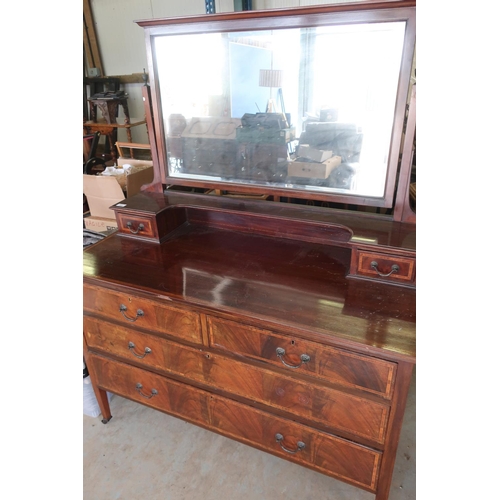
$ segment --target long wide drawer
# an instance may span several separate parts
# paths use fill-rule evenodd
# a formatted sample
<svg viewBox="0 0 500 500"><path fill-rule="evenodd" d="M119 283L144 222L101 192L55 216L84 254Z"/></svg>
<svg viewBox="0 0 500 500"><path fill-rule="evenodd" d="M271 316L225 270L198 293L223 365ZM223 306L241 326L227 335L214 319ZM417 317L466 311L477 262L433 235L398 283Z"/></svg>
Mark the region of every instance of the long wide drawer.
<svg viewBox="0 0 500 500"><path fill-rule="evenodd" d="M195 343L202 344L201 322L198 314L191 311L158 304L158 302L150 301L146 299L129 294L116 292L88 285L84 285L83 301L84 305L84 311L101 315L105 317L124 324L131 325L169 335L179 339Z"/></svg>
<svg viewBox="0 0 500 500"><path fill-rule="evenodd" d="M228 399L187 385L150 372L99 356L91 354L92 363L98 384L101 388L197 424L291 461L307 466L341 480L373 492L376 488L382 453L377 451L351 442Z"/></svg>
<svg viewBox="0 0 500 500"><path fill-rule="evenodd" d="M271 363L274 365L299 374L305 374L322 380L360 389L388 398L392 395L396 367L394 363L351 353L304 340L291 336L286 336L265 330L246 326L234 322L212 317L208 317L210 346L223 349L235 354L248 356Z"/></svg>
<svg viewBox="0 0 500 500"><path fill-rule="evenodd" d="M127 361L133 361L167 373L189 379L194 382L279 409L300 417L309 422L315 423L383 444L389 412L388 405L359 397L328 387L308 383L292 377L208 351L181 345L156 336L150 335L91 317L84 317L84 332L89 348L117 356Z"/></svg>

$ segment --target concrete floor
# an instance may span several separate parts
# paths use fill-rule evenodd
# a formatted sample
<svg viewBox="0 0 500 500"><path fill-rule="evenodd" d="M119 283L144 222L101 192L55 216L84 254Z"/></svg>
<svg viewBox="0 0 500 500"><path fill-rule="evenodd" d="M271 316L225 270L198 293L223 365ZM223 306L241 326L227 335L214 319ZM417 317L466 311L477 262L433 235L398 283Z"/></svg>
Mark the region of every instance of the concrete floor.
<svg viewBox="0 0 500 500"><path fill-rule="evenodd" d="M83 500L227 500L274 500L282 498L288 500L374 500L374 495L326 476L286 461L115 395L110 402L113 417L107 425L101 424L101 418L83 417ZM393 478L390 500L416 500L416 443L415 438L416 416L416 381L413 375Z"/></svg>

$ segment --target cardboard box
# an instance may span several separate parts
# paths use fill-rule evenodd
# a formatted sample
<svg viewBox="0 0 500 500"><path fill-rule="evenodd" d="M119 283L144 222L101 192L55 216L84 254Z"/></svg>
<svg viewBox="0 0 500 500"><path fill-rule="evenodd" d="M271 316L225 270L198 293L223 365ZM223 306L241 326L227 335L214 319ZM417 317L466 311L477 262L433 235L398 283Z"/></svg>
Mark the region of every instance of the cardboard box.
<svg viewBox="0 0 500 500"><path fill-rule="evenodd" d="M83 175L83 192L86 196L91 216L101 218L115 220L115 212L108 208L126 198L138 193L143 185L151 183L154 177L153 167L149 166L146 168L126 175L125 180L125 188L123 189L115 176L93 175ZM122 164L127 163L132 164L130 159L124 159Z"/></svg>
<svg viewBox="0 0 500 500"><path fill-rule="evenodd" d="M107 218L97 217L88 215L90 216L84 217L84 222L85 228L97 232L104 232L112 230L116 230L118 226L116 218L111 219Z"/></svg>
<svg viewBox="0 0 500 500"><path fill-rule="evenodd" d="M122 166L128 164L134 166L153 166L153 162L150 160L135 159L119 157L117 160L117 166Z"/></svg>
<svg viewBox="0 0 500 500"><path fill-rule="evenodd" d="M310 178L327 179L333 169L341 164L341 156L334 156L321 163L311 162L304 162L296 160L288 162L288 176Z"/></svg>
<svg viewBox="0 0 500 500"><path fill-rule="evenodd" d="M298 149L298 157L302 157L310 159L317 162L323 162L332 157L334 152L327 150L322 150L314 148L306 144L301 144Z"/></svg>

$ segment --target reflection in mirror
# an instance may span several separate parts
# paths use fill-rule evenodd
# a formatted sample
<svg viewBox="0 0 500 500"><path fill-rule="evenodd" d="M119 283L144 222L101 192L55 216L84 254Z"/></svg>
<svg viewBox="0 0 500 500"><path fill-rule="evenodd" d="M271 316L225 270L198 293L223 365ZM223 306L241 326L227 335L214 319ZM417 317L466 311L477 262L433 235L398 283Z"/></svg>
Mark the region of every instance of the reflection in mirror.
<svg viewBox="0 0 500 500"><path fill-rule="evenodd" d="M168 155L168 173L170 177L299 189L327 193L341 193L370 197L384 197L398 83L402 58L406 22L386 22L263 31L154 36L154 46Z"/></svg>

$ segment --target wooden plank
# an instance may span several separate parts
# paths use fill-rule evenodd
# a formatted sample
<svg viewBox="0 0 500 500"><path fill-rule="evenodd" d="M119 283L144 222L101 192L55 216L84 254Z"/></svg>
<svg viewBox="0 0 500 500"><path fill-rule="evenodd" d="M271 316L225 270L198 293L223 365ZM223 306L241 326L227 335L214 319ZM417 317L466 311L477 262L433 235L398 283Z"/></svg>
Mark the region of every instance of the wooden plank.
<svg viewBox="0 0 500 500"><path fill-rule="evenodd" d="M124 75L120 75L110 76L110 78L118 78L122 84L140 83L144 83L144 73L132 73L134 74ZM146 75L147 77L147 72Z"/></svg>
<svg viewBox="0 0 500 500"><path fill-rule="evenodd" d="M144 73L135 73L127 75L121 75L105 76L97 77L100 79L118 79L121 84L125 84L144 83ZM91 77L84 77L84 82L89 83L94 79Z"/></svg>
<svg viewBox="0 0 500 500"><path fill-rule="evenodd" d="M86 30L85 25L85 19L84 17L83 26L83 31L84 53L84 75L85 73L85 62L88 61L88 66L90 67L94 67L93 64L92 52Z"/></svg>
<svg viewBox="0 0 500 500"><path fill-rule="evenodd" d="M83 31L84 45L88 61L89 67L98 68L103 76L104 72L102 64L98 45L97 36L95 31L90 0L83 0Z"/></svg>

